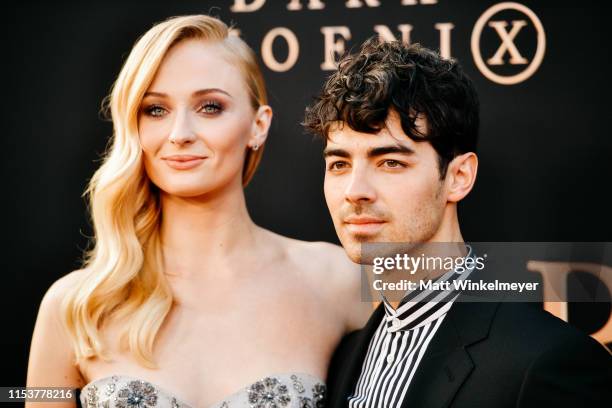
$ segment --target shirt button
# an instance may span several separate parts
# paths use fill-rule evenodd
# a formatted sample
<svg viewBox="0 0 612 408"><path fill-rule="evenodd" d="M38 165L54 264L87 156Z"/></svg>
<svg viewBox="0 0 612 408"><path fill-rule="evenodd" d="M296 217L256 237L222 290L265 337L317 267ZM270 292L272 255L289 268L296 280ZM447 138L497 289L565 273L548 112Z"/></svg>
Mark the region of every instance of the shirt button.
<svg viewBox="0 0 612 408"><path fill-rule="evenodd" d="M394 355L390 354L389 354L386 359L387 363L391 364L392 362L393 364L394 359Z"/></svg>
<svg viewBox="0 0 612 408"><path fill-rule="evenodd" d="M398 328L399 327L401 323L399 319L397 318L393 318L392 321L392 325L394 328Z"/></svg>

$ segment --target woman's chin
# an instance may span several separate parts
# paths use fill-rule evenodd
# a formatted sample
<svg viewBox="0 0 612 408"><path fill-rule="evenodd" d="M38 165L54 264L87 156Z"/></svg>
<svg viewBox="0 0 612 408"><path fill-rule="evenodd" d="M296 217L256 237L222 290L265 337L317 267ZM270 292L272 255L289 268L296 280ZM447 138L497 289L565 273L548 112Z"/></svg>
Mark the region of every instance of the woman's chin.
<svg viewBox="0 0 612 408"><path fill-rule="evenodd" d="M205 187L201 186L172 186L172 188L164 189L163 190L166 195L173 196L179 198L192 198L204 196L208 195L215 189L212 189L208 186Z"/></svg>

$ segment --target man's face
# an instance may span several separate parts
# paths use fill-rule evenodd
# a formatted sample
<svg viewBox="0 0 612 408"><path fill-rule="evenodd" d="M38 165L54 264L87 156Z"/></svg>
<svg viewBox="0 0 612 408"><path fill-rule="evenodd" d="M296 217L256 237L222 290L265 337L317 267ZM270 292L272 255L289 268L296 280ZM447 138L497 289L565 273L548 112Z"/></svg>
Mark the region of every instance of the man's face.
<svg viewBox="0 0 612 408"><path fill-rule="evenodd" d="M332 127L328 135L328 142L324 153L326 165L324 188L326 200L338 236L349 257L355 262L361 262L361 244L377 242L403 242L418 243L432 241L441 225L447 200L444 188L444 180L440 180L437 153L428 142L414 142L402 130L399 117L395 111L390 111L385 128L375 134L361 133L350 129L347 125ZM420 132L427 132L426 120L420 116L415 123Z"/></svg>

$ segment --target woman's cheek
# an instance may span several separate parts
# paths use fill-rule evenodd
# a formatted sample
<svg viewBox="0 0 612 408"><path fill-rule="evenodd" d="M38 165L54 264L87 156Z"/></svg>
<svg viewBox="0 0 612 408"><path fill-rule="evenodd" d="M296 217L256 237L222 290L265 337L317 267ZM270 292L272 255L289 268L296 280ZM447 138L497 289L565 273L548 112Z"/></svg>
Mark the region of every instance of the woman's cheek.
<svg viewBox="0 0 612 408"><path fill-rule="evenodd" d="M202 134L207 135L203 138L210 144L210 148L218 151L229 152L237 150L242 151L246 146L249 136L249 131L250 127L243 121L228 118L228 120L223 123L218 123L208 128L202 130Z"/></svg>

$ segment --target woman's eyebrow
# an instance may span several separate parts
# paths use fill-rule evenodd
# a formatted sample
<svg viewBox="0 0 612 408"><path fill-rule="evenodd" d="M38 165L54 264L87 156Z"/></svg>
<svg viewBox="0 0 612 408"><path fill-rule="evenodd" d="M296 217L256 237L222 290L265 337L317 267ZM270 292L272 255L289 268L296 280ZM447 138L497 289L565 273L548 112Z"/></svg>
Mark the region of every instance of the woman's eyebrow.
<svg viewBox="0 0 612 408"><path fill-rule="evenodd" d="M232 97L229 93L219 88L208 88L204 89L201 89L193 92L192 96L195 97L205 95L211 93L221 93L226 95ZM144 95L144 97L153 96L163 98L168 98L168 94L163 92L155 91L147 91Z"/></svg>
<svg viewBox="0 0 612 408"><path fill-rule="evenodd" d="M192 95L195 96L200 96L205 95L209 93L221 93L226 95L231 98L232 96L227 92L222 89L218 88L205 88L207 89L202 89L194 92Z"/></svg>

